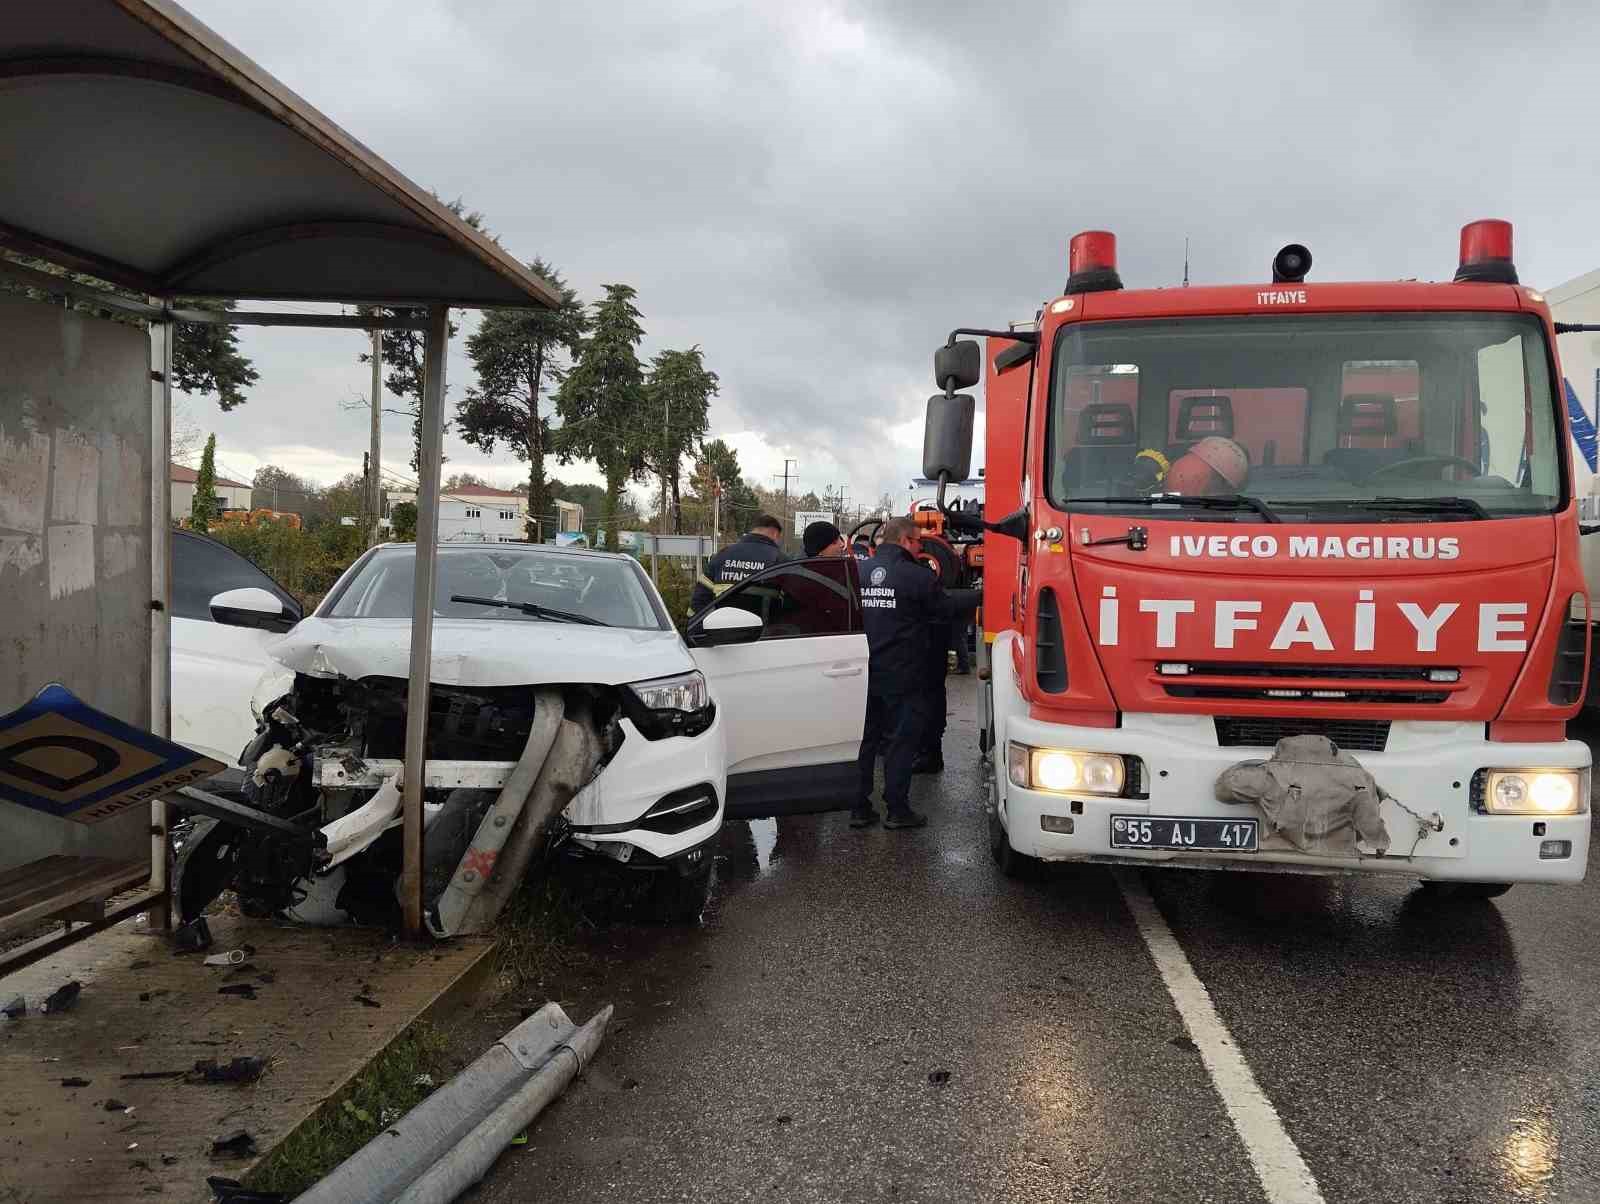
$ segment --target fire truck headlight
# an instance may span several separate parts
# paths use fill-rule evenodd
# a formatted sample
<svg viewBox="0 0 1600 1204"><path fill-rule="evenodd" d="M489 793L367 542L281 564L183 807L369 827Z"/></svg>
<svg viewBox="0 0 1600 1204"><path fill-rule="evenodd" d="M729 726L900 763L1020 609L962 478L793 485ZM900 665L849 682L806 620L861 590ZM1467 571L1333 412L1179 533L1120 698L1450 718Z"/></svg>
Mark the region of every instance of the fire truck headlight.
<svg viewBox="0 0 1600 1204"><path fill-rule="evenodd" d="M1021 787L1057 793L1072 793L1120 796L1126 784L1126 768L1123 757L1117 755L1042 748L1011 742L1008 748L1008 775L1011 782Z"/></svg>
<svg viewBox="0 0 1600 1204"><path fill-rule="evenodd" d="M1482 797L1484 810L1493 814L1575 814L1583 811L1587 801L1587 770L1495 770L1488 773Z"/></svg>

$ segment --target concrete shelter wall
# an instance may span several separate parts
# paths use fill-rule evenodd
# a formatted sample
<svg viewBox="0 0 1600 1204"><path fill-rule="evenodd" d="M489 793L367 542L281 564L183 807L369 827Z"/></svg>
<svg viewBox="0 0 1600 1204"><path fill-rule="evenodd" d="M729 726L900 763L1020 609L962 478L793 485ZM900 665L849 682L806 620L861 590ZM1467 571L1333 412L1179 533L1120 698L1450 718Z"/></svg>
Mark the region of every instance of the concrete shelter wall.
<svg viewBox="0 0 1600 1204"><path fill-rule="evenodd" d="M150 338L143 326L106 321L16 296L0 295L0 714L12 711L50 682L59 682L96 707L143 728L150 726L151 438ZM54 853L109 856L131 861L149 858L148 808L136 807L96 825L77 824L0 801L0 872Z"/></svg>

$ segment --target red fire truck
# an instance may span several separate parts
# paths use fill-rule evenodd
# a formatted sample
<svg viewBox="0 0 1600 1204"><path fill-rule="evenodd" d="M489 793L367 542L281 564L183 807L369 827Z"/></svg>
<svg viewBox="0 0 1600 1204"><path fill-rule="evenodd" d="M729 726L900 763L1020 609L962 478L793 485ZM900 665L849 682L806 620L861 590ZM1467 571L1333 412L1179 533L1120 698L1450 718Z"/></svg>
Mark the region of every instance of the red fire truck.
<svg viewBox="0 0 1600 1204"><path fill-rule="evenodd" d="M1271 283L1124 291L1110 232L1088 231L1071 239L1067 287L1029 322L1002 330L958 329L934 358L941 394L929 400L923 472L949 482L969 477L975 399L956 390L985 383L984 637L989 650L982 737L992 767L987 802L994 859L1006 873L1022 873L1037 860L1409 875L1453 895L1493 897L1517 882L1576 882L1584 876L1589 840L1589 748L1564 733L1585 689L1589 623L1555 330L1542 295L1517 283L1508 223L1487 220L1465 226L1453 282L1324 283L1308 279L1311 253L1297 244L1277 254ZM951 508L952 529L979 521Z"/></svg>

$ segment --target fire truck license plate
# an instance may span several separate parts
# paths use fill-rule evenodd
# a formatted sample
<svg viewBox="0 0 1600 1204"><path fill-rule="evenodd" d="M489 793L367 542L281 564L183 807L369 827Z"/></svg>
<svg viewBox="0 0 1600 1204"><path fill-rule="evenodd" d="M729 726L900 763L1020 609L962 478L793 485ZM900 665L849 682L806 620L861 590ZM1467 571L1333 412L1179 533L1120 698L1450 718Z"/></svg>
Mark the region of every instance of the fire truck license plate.
<svg viewBox="0 0 1600 1204"><path fill-rule="evenodd" d="M1111 821L1111 844L1112 848L1257 852L1257 823L1255 819L1227 820L1207 818L1112 816Z"/></svg>

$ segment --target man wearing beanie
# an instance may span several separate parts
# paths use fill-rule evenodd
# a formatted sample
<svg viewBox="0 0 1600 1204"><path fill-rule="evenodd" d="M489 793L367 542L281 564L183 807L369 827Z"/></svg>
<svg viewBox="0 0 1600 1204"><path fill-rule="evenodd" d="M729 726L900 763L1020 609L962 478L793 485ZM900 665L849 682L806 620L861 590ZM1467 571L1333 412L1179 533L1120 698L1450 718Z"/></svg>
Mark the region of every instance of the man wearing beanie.
<svg viewBox="0 0 1600 1204"><path fill-rule="evenodd" d="M832 558L848 556L849 550L841 533L834 523L826 521L817 521L808 525L803 533L802 542L805 558L826 557Z"/></svg>

